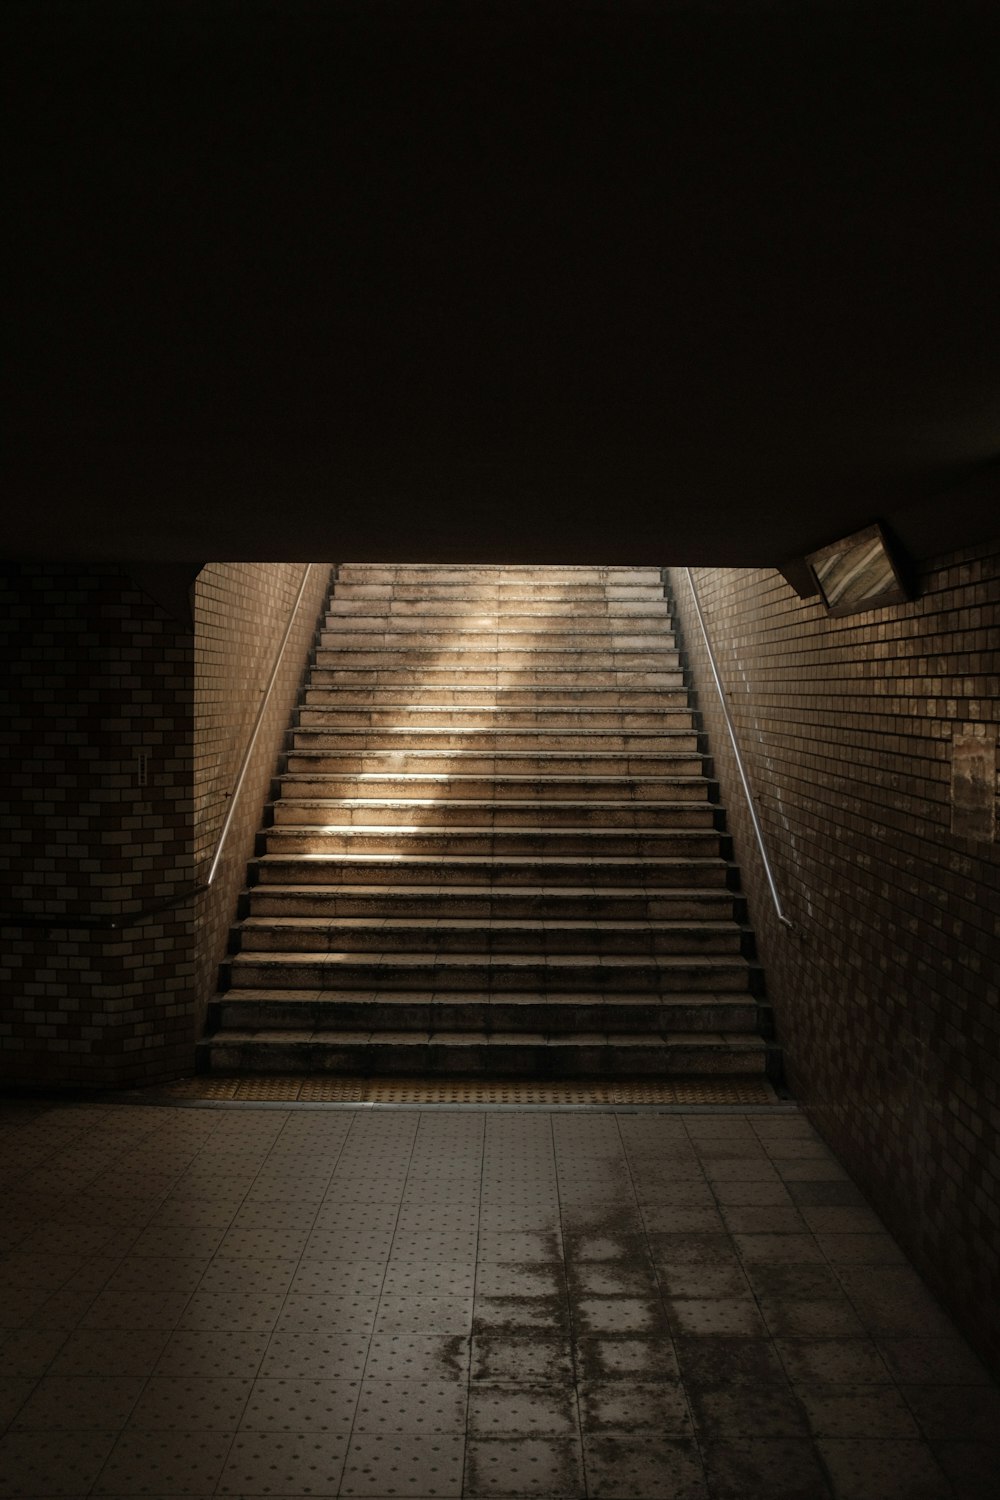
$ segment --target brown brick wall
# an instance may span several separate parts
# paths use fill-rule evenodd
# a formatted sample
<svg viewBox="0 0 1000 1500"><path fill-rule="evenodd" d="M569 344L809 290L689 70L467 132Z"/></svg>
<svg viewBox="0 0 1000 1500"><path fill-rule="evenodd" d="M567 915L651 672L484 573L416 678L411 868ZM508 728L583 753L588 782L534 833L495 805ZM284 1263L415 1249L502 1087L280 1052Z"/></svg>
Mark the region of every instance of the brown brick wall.
<svg viewBox="0 0 1000 1500"><path fill-rule="evenodd" d="M194 773L194 860L200 881L208 875L229 806L231 793L307 564L212 563L203 568L195 584ZM218 968L224 954L269 787L286 734L330 584L330 564L312 565L249 765L212 888L198 900L194 954L197 1033L203 1029L205 1008L216 987Z"/></svg>
<svg viewBox="0 0 1000 1500"><path fill-rule="evenodd" d="M66 921L120 920L190 889L194 872L190 844L192 727L191 634L117 569L94 571L63 565L6 565L0 577L0 656L5 666L0 698L0 738L4 762L0 815L5 835L0 851L0 913L65 915ZM4 1077L15 1082L113 1085L131 1078L167 1076L191 1056L191 901L117 930L3 924L0 960L0 1063Z"/></svg>
<svg viewBox="0 0 1000 1500"><path fill-rule="evenodd" d="M792 1090L979 1348L1000 1364L1000 975L1000 847L951 832L951 746L954 733L994 726L1000 715L1000 544L936 561L922 569L915 602L833 619L816 601L802 601L772 570L693 570L784 903L795 925L789 934L775 919L682 568L668 571L748 895Z"/></svg>
<svg viewBox="0 0 1000 1500"><path fill-rule="evenodd" d="M305 565L209 564L196 582L196 637L116 568L88 569L62 564L7 564L0 573L0 740L4 761L0 817L6 835L0 847L0 939L0 1074L7 1083L111 1087L164 1079L190 1070L206 998L211 991L267 789L328 586L329 565L313 567L244 785L216 881L207 895L190 894L207 873L237 772ZM131 923L129 917L180 896L178 904ZM92 925L113 920L125 924L115 929Z"/></svg>

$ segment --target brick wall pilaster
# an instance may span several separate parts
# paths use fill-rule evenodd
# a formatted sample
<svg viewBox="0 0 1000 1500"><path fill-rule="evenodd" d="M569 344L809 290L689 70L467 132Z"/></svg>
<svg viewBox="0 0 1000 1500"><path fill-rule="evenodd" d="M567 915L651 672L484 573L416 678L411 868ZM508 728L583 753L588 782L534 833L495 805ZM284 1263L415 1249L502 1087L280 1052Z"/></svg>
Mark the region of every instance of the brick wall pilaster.
<svg viewBox="0 0 1000 1500"><path fill-rule="evenodd" d="M217 879L206 895L190 894L207 873L233 785L306 566L302 564L209 564L195 584L196 632L153 601L120 567L7 563L0 572L0 738L5 766L0 792L0 912L9 917L0 934L0 1077L10 1084L110 1087L161 1080L188 1071L252 843L329 582L329 565L313 566L247 773Z"/></svg>
<svg viewBox="0 0 1000 1500"><path fill-rule="evenodd" d="M66 564L7 565L0 576L0 658L4 665L0 704L0 743L5 751L0 813L5 834L0 850L0 912L65 917L68 926L4 925L0 957L0 1065L7 1081L109 1086L175 1074L189 1056L193 1019L192 900L131 923L134 914L191 890L194 873L191 826L193 640L189 629L157 605L118 568L80 568ZM93 920L128 923L116 930L85 925Z"/></svg>

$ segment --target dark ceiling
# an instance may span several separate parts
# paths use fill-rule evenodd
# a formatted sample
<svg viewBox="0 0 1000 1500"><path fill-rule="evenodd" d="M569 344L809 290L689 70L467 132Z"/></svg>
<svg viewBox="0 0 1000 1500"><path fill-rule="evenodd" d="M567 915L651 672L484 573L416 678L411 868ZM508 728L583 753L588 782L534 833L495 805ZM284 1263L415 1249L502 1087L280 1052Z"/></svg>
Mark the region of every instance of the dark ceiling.
<svg viewBox="0 0 1000 1500"><path fill-rule="evenodd" d="M777 564L881 517L916 557L1000 534L1000 9L995 0L563 0L270 0L5 0L2 39L14 112L6 211L17 269L6 282L15 344L6 385L4 556L119 559L364 558Z"/></svg>

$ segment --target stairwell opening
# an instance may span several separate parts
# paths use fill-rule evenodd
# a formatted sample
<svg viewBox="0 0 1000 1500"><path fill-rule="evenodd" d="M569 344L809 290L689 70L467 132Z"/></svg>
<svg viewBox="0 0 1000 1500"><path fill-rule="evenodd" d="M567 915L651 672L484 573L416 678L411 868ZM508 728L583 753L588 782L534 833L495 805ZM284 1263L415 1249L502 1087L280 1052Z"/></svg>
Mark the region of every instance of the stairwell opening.
<svg viewBox="0 0 1000 1500"><path fill-rule="evenodd" d="M705 750L682 668L672 610L661 568L516 567L344 564L337 571L256 857L250 864L244 909L199 1051L199 1068L218 1077L248 1075L455 1079L750 1079L774 1074L775 1050L761 1035L757 970L746 954L747 936L724 824L705 770Z"/></svg>

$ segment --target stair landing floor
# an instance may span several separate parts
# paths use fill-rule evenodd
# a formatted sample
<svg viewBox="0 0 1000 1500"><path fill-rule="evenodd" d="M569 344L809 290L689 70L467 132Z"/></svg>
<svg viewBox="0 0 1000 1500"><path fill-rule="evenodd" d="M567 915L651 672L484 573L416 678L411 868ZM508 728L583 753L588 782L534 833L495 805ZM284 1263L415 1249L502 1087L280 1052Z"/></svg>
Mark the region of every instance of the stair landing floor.
<svg viewBox="0 0 1000 1500"><path fill-rule="evenodd" d="M476 1500L513 1495L567 1500L993 1500L999 1458L1000 1391L832 1155L794 1107L734 1112L381 1109L294 1106L24 1105L0 1104L0 1166L4 1179L5 1297L0 1333L0 1493L21 1500L94 1496L248 1497Z"/></svg>

